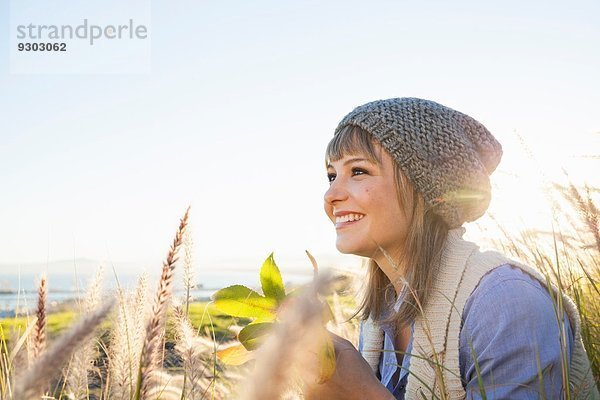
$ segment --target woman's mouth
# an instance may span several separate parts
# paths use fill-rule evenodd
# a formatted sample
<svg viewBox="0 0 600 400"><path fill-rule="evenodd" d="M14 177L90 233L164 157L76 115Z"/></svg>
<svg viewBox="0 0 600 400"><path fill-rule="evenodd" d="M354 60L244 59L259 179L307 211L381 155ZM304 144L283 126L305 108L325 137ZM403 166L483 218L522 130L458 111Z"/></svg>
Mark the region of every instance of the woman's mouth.
<svg viewBox="0 0 600 400"><path fill-rule="evenodd" d="M336 229L338 229L349 226L356 223L361 220L364 216L363 214L353 213L343 215L335 217L335 225Z"/></svg>

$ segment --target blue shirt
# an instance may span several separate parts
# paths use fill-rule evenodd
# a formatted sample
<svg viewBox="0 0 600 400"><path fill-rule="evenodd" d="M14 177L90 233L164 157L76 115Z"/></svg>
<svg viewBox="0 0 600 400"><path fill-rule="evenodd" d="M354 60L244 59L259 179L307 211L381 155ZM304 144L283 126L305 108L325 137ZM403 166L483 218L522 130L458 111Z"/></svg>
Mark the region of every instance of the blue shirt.
<svg viewBox="0 0 600 400"><path fill-rule="evenodd" d="M465 304L459 341L460 372L468 399L481 399L479 383L471 351L470 340L477 359L487 399L530 399L562 397L562 370L561 353L564 346L560 342L560 330L564 327L567 339L566 359L569 363L573 340L572 331L565 312L562 324L558 324L552 299L546 288L536 280L518 268L504 264L484 276ZM412 334L401 367L397 362L393 327L384 326L384 351L380 359L379 370L379 379L397 399L404 399L410 366L410 354L412 346ZM362 335L359 339L359 350L362 350Z"/></svg>

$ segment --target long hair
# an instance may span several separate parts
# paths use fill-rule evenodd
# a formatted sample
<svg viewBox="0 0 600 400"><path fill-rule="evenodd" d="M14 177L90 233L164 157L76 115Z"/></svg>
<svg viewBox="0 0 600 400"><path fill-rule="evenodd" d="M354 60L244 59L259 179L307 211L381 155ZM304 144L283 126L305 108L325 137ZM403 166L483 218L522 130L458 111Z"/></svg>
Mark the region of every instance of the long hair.
<svg viewBox="0 0 600 400"><path fill-rule="evenodd" d="M439 264L449 230L448 225L426 205L423 196L415 189L396 162L394 162L396 186L399 203L410 222L404 245L402 264L406 266L404 278L406 287L403 300L397 313L388 314L386 311L390 302L389 295L393 290L390 280L371 258L368 262L368 271L366 291L357 313L365 320L370 316L377 321L394 324L399 327L414 320L426 304L431 291L436 267ZM326 150L326 164L340 159L349 154L361 154L374 163L381 164L381 157L375 145L376 141L371 134L357 126L350 125L343 128L329 143ZM395 260L399 265L401 260Z"/></svg>

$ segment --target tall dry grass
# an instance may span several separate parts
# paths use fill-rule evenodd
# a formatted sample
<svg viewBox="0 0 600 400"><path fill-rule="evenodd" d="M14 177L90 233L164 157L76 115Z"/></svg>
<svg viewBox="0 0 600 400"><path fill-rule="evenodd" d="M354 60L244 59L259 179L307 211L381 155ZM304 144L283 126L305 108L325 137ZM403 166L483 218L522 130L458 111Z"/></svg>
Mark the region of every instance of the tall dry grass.
<svg viewBox="0 0 600 400"><path fill-rule="evenodd" d="M191 230L189 225L184 235L184 240L183 238L184 246L183 285L186 294L185 299L185 312L186 318L189 314L190 292L194 289L196 280L195 272L193 266L193 239Z"/></svg>
<svg viewBox="0 0 600 400"><path fill-rule="evenodd" d="M144 342L141 355L140 366L138 377L138 385L136 391L136 397L145 400L150 398L152 387L158 385L153 380L153 372L159 368L160 364L160 349L163 337L166 316L171 294L171 289L173 274L178 258L177 254L182 243L188 221L189 211L189 207L180 222L180 224L163 265L161 277L160 278L151 316L146 325L146 330Z"/></svg>
<svg viewBox="0 0 600 400"><path fill-rule="evenodd" d="M141 352L144 337L143 333L147 312L147 276L141 275L133 292L126 292L119 287L118 294L118 310L112 321L112 327L110 335L110 345L108 353L108 361L109 367L107 371L108 393L108 398L123 399L130 399L134 396Z"/></svg>
<svg viewBox="0 0 600 400"><path fill-rule="evenodd" d="M313 300L324 285L322 281L303 292L280 316L281 322L268 340L257 352L255 362L245 368L225 367L214 358L216 350L229 343L218 343L210 332L197 332L190 323L188 312L189 291L193 287L194 277L191 238L188 228L188 209L181 220L163 265L157 289L149 308L147 278L142 277L133 291L118 288L116 306L110 320L109 333L102 340L92 339L94 330L108 313L110 306L95 307L91 304L82 307L84 316L81 322L48 347L44 345L47 318L45 312L47 285L45 279L40 282L38 310L27 329L8 341L0 328L0 400L40 398L46 390L52 399L72 394L69 398L114 400L169 399L284 399L301 398L302 379L312 379L305 373L314 357L308 357L306 349L314 349L323 327L321 304ZM537 268L575 301L582 322L581 333L597 381L600 374L600 216L593 188L581 188L571 185L554 188L561 196L554 207L557 212L554 232L526 231L518 235L502 234L495 246ZM335 293L329 297L336 323L329 323L328 328L355 344L358 336L357 321L352 318L354 309L347 300L357 296L355 291L346 289L341 295ZM183 279L186 292L181 306L171 307L173 277L181 248L185 251L183 259ZM24 355L32 362L19 377L12 362ZM167 347L167 320L172 321L174 342ZM98 384L90 381L90 367L103 377ZM177 360L177 367L165 367L165 357ZM78 361L72 354L80 350L87 355ZM72 359L62 378L55 375ZM503 231L500 225L495 232L488 232L488 236L499 236ZM577 393L567 392L567 398L577 398ZM28 341L33 344L30 349L24 343ZM562 381L569 381L566 373Z"/></svg>
<svg viewBox="0 0 600 400"><path fill-rule="evenodd" d="M35 398L40 398L48 385L50 380L60 372L62 367L69 358L90 337L96 328L103 320L107 316L113 305L113 301L107 301L104 305L90 313L85 315L79 322L44 352L40 353L38 357L28 369L24 375L15 385L14 391L9 398L17 400L29 400Z"/></svg>
<svg viewBox="0 0 600 400"><path fill-rule="evenodd" d="M94 340L89 340L81 345L78 351L74 352L68 365L65 372L66 380L66 391L70 398L77 400L84 400L89 398L89 376L98 353L98 343ZM90 282L84 296L81 306L81 314L85 315L91 312L99 306L101 298L103 279L103 268L99 267L94 278Z"/></svg>
<svg viewBox="0 0 600 400"><path fill-rule="evenodd" d="M494 246L538 269L547 279L548 283L555 285L560 293L564 293L575 302L581 322L581 337L591 363L591 369L597 385L600 377L600 214L594 194L600 190L587 186L579 187L570 181L567 185L554 184L549 199L553 210L552 231L525 230L516 235L506 232L497 221L500 236L488 234L497 238L491 241ZM577 392L571 392L568 383L568 371L567 348L564 325L558 316L563 314L564 308L560 297L553 299L558 323L561 329L563 385L566 389L565 398L579 398Z"/></svg>
<svg viewBox="0 0 600 400"><path fill-rule="evenodd" d="M32 346L32 360L38 357L44 349L46 345L46 315L47 293L47 281L45 276L41 276L38 292L38 297L36 317L37 317L34 327L33 338L31 346Z"/></svg>

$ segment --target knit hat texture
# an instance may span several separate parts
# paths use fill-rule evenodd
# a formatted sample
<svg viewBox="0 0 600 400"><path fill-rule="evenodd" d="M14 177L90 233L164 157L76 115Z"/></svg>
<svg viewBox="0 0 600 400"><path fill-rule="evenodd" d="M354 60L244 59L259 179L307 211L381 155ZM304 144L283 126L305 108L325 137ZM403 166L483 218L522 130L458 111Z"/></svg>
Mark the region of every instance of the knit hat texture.
<svg viewBox="0 0 600 400"><path fill-rule="evenodd" d="M423 195L426 203L453 228L459 227L465 222L471 222L482 216L488 207L491 197L491 189L489 176L499 164L502 154L502 146L483 125L469 116L435 102L417 98L395 98L375 101L359 106L343 118L336 129L335 135L347 125L357 126L370 133L391 155L416 189Z"/></svg>

